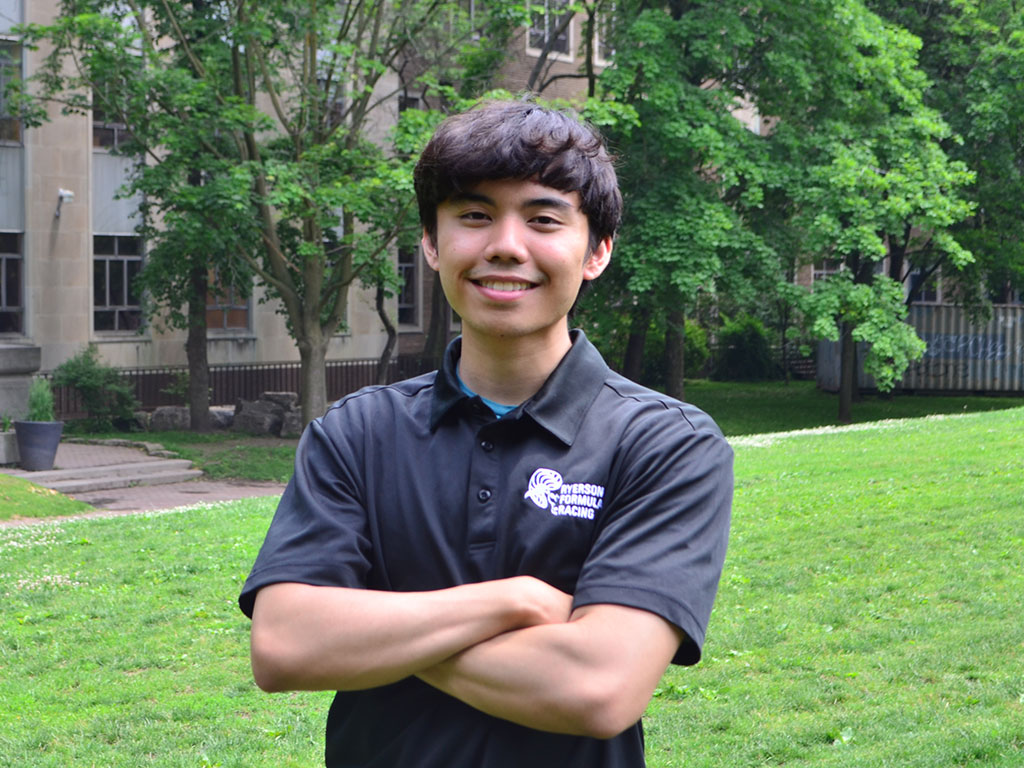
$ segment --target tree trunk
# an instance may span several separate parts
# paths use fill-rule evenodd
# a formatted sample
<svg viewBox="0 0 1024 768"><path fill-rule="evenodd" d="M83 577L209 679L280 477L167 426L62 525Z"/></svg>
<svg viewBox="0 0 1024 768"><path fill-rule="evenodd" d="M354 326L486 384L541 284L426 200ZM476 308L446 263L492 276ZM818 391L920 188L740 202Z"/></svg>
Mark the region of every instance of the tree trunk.
<svg viewBox="0 0 1024 768"><path fill-rule="evenodd" d="M838 421L843 424L849 424L852 420L852 406L857 375L856 366L856 347L853 337L853 326L845 322L841 324L840 341L840 380Z"/></svg>
<svg viewBox="0 0 1024 768"><path fill-rule="evenodd" d="M327 405L326 378L326 354L329 339L323 338L315 318L316 328L297 344L300 355L300 398L303 426L325 413Z"/></svg>
<svg viewBox="0 0 1024 768"><path fill-rule="evenodd" d="M209 409L209 366L208 361L206 311L208 287L208 273L206 265L202 263L191 266L190 275L192 300L189 304L186 349L189 373L188 386L188 395L191 430L197 432L207 432L211 429Z"/></svg>
<svg viewBox="0 0 1024 768"><path fill-rule="evenodd" d="M387 384L389 377L389 367L397 340L397 332L387 312L384 304L385 298L385 291L383 285L378 285L376 290L375 303L376 310L387 334L387 341L379 359L376 374L376 383L381 384Z"/></svg>
<svg viewBox="0 0 1024 768"><path fill-rule="evenodd" d="M684 400L685 388L684 374L685 370L685 313L680 309L673 309L668 312L665 340L666 376L666 394L678 400Z"/></svg>
<svg viewBox="0 0 1024 768"><path fill-rule="evenodd" d="M623 361L623 375L633 381L638 381L642 378L645 342L650 322L651 311L647 307L637 307L632 319L630 330Z"/></svg>

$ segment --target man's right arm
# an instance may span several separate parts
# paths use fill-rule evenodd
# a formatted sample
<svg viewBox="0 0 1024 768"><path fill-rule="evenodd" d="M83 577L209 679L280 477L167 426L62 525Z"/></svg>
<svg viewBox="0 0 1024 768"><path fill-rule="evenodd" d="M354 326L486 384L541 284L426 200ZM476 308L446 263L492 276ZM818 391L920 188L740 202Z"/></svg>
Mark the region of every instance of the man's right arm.
<svg viewBox="0 0 1024 768"><path fill-rule="evenodd" d="M568 621L572 597L533 577L523 576L424 592L390 592L289 583L270 584L256 594L251 635L251 658L255 681L266 691L301 690L356 690L390 684L426 669L467 648L508 631L535 625Z"/></svg>

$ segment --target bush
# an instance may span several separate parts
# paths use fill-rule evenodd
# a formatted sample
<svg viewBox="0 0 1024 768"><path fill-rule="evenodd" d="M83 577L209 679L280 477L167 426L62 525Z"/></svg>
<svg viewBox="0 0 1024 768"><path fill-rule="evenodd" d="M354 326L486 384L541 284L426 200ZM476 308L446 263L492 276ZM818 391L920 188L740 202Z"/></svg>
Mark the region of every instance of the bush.
<svg viewBox="0 0 1024 768"><path fill-rule="evenodd" d="M99 361L97 348L90 344L78 354L63 363L55 369L53 377L54 384L72 388L78 393L88 417L78 423L87 431L97 432L129 429L133 421L133 413L138 407L131 383L125 380L115 368L103 364Z"/></svg>
<svg viewBox="0 0 1024 768"><path fill-rule="evenodd" d="M709 357L709 351L706 331L697 323L687 319L685 325L684 354L684 368L687 378L699 378Z"/></svg>
<svg viewBox="0 0 1024 768"><path fill-rule="evenodd" d="M26 421L47 422L55 421L54 399L50 383L45 378L37 377L32 380L29 392Z"/></svg>
<svg viewBox="0 0 1024 768"><path fill-rule="evenodd" d="M735 381L752 381L778 378L781 372L773 355L767 332L760 320L748 315L742 315L735 320L727 320L719 332L718 353L713 378L720 380Z"/></svg>

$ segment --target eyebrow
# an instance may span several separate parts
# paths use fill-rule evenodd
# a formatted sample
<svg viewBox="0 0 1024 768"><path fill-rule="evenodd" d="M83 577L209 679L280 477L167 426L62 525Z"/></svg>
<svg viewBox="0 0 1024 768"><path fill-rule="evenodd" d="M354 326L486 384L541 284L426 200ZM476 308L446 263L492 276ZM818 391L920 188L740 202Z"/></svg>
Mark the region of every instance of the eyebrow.
<svg viewBox="0 0 1024 768"><path fill-rule="evenodd" d="M527 200L521 205L522 210L537 207L552 207L566 209L572 209L576 208L570 202L558 197L540 197ZM454 193L448 198L448 202L456 203L461 202L477 202L493 206L497 203L488 196L480 193L468 191Z"/></svg>

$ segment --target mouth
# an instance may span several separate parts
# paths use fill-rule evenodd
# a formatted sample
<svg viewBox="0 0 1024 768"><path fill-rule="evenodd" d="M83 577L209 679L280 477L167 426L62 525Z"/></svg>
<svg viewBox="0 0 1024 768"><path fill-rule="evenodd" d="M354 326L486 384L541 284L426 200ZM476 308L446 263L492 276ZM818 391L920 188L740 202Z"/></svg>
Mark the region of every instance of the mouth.
<svg viewBox="0 0 1024 768"><path fill-rule="evenodd" d="M471 281L475 284L489 290L501 292L511 292L524 291L534 287L533 283L525 281L488 279L482 279Z"/></svg>

